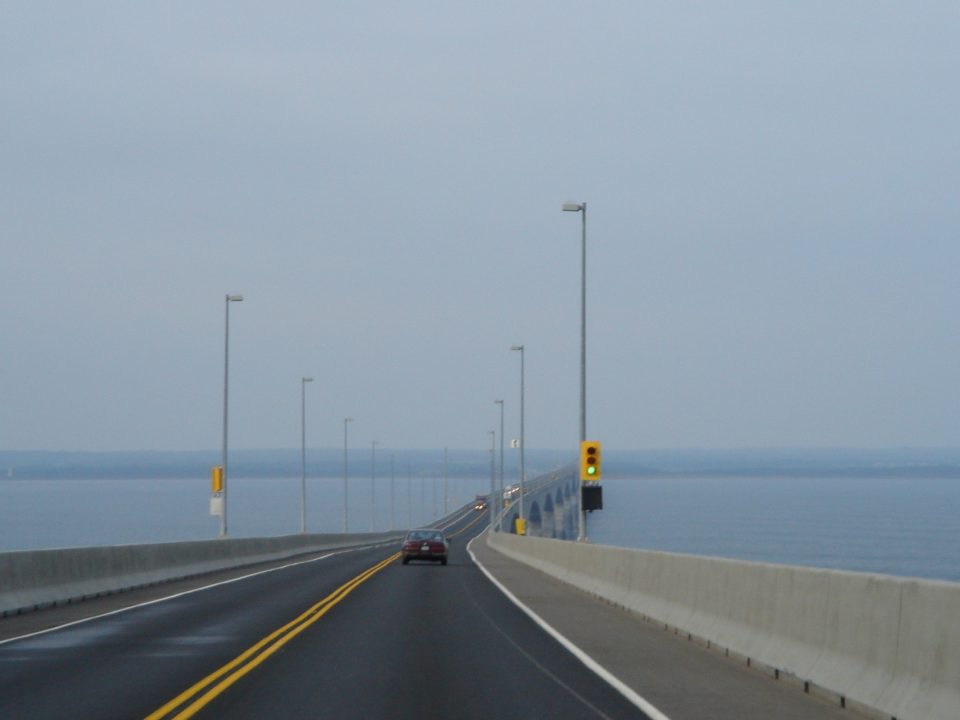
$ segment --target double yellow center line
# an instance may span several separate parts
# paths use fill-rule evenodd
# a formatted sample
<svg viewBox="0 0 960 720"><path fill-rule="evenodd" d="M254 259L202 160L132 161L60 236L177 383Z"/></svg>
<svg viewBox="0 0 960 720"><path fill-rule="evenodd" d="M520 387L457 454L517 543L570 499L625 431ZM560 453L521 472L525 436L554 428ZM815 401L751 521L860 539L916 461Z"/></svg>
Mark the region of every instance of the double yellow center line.
<svg viewBox="0 0 960 720"><path fill-rule="evenodd" d="M364 571L343 585L295 619L264 638L222 667L185 691L148 716L145 720L185 720L192 717L227 689L262 663L291 640L312 625L360 585L401 556L396 553Z"/></svg>

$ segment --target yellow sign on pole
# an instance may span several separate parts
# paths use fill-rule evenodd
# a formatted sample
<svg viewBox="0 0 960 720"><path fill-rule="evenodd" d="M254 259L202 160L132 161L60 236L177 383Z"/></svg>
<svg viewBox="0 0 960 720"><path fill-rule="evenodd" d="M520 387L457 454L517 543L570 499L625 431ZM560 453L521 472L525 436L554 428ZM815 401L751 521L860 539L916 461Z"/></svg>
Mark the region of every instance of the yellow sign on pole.
<svg viewBox="0 0 960 720"><path fill-rule="evenodd" d="M223 492L223 466L213 466L211 472L211 483L212 493L219 494Z"/></svg>

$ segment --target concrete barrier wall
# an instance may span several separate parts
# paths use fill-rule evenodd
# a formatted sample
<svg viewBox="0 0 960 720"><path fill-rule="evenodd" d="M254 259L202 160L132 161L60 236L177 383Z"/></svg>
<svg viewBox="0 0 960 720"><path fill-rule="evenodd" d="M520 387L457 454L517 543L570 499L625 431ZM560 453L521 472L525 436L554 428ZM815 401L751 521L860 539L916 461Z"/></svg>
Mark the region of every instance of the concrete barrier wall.
<svg viewBox="0 0 960 720"><path fill-rule="evenodd" d="M597 596L774 673L874 717L925 720L956 720L960 715L960 584L644 551L497 533L488 542L497 550Z"/></svg>
<svg viewBox="0 0 960 720"><path fill-rule="evenodd" d="M4 615L98 595L244 565L281 559L307 553L394 540L399 541L400 534L394 532L378 534L295 535L268 538L245 538L135 545L6 552L0 554L0 612Z"/></svg>

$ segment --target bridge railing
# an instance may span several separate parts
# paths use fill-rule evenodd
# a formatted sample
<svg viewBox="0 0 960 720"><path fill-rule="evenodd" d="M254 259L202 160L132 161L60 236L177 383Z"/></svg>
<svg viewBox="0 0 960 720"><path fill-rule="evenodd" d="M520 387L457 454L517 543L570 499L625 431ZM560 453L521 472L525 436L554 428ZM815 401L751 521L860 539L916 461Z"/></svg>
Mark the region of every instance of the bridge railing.
<svg viewBox="0 0 960 720"><path fill-rule="evenodd" d="M400 541L406 530L393 530L381 533L300 534L259 538L237 538L157 543L0 552L0 617L58 604L62 604L237 567L285 559L316 552ZM430 524L442 525L461 515L472 506L463 506Z"/></svg>
<svg viewBox="0 0 960 720"><path fill-rule="evenodd" d="M394 532L374 534L303 534L264 538L223 539L134 545L107 546L4 552L0 553L0 615L5 616L57 604L71 602L239 566L272 561L319 551L398 540L402 533Z"/></svg>

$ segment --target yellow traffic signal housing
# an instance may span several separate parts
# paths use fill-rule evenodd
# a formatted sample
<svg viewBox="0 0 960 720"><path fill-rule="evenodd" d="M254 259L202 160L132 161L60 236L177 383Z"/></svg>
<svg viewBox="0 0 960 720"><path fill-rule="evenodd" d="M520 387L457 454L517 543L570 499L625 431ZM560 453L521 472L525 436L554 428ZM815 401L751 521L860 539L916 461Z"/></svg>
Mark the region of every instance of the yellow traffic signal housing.
<svg viewBox="0 0 960 720"><path fill-rule="evenodd" d="M597 481L601 478L602 472L601 443L598 441L582 441L580 448L580 477L581 481Z"/></svg>

